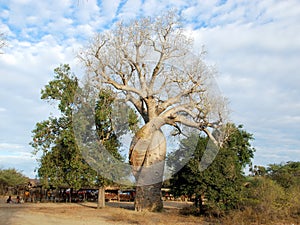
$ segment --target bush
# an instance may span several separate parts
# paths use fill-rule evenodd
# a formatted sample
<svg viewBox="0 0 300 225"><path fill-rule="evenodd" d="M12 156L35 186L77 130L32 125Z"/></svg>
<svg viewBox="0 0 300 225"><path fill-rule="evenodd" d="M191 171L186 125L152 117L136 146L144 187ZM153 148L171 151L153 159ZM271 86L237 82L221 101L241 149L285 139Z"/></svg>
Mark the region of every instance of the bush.
<svg viewBox="0 0 300 225"><path fill-rule="evenodd" d="M285 213L288 201L286 193L283 187L282 187L274 181L266 178L255 178L250 186L246 191L246 194L243 205L246 207L250 207L258 214L262 213L266 215L277 215Z"/></svg>
<svg viewBox="0 0 300 225"><path fill-rule="evenodd" d="M234 221L240 221L240 224L256 223L263 224L271 224L276 221L293 221L292 215L295 218L299 218L300 214L300 187L295 187L289 190L285 189L274 181L268 178L260 177L256 177L251 180L248 188L245 188L243 195L244 197L241 204L240 210L230 212L230 216L227 217L227 220L230 217L233 224L235 224ZM226 224L226 218L223 223Z"/></svg>
<svg viewBox="0 0 300 225"><path fill-rule="evenodd" d="M300 186L296 185L286 189L280 185L275 181L265 177L256 177L251 179L248 186L243 189L242 193L242 198L238 209L227 210L222 207L222 204L219 204L208 202L200 208L195 206L184 208L179 212L184 215L205 216L205 220L213 224L232 225L239 224L237 225L260 224L298 224L300 217Z"/></svg>
<svg viewBox="0 0 300 225"><path fill-rule="evenodd" d="M288 206L288 212L290 216L295 217L300 217L300 186L294 186L287 189L287 190Z"/></svg>

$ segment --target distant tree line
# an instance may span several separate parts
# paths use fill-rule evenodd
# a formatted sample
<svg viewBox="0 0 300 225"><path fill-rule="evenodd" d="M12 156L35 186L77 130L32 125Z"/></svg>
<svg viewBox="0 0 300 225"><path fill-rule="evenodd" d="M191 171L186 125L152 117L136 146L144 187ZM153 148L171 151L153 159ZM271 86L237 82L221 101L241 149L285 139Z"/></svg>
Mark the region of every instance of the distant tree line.
<svg viewBox="0 0 300 225"><path fill-rule="evenodd" d="M0 169L0 191L1 195L11 194L13 194L9 192L18 192L18 188L21 187L25 186L29 182L29 178L24 175L19 171L13 168L9 168L11 169Z"/></svg>

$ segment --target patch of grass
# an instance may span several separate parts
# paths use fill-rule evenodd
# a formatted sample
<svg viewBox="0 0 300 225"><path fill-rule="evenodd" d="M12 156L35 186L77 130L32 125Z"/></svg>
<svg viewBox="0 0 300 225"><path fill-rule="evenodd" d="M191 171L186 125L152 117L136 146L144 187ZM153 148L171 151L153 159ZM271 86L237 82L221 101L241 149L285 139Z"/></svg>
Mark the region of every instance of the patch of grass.
<svg viewBox="0 0 300 225"><path fill-rule="evenodd" d="M257 224L276 225L283 225L300 224L300 216L297 218L286 215L273 213L269 213L261 211L257 211L252 208L248 207L243 210L239 210L233 211L223 218L221 220L221 224L224 225L246 225Z"/></svg>
<svg viewBox="0 0 300 225"><path fill-rule="evenodd" d="M233 210L226 213L221 214L216 214L214 210L207 209L200 213L200 209L194 206L190 206L192 207L187 207L180 210L180 214L187 216L191 214L194 218L197 217L201 218L201 221L206 221L206 223L204 222L201 224L218 225L255 225L259 224L274 225L288 225L295 224L300 225L300 214L291 213L287 213L286 210L275 210L277 211L263 210L258 207L248 206L250 207L245 207L241 210Z"/></svg>
<svg viewBox="0 0 300 225"><path fill-rule="evenodd" d="M200 216L201 214L199 213L201 213L199 208L194 206L188 206L190 207L185 207L180 210L180 214L187 216L190 215L196 216Z"/></svg>
<svg viewBox="0 0 300 225"><path fill-rule="evenodd" d="M189 225L198 224L202 224L203 220L201 218L192 216L183 216L178 213L178 211L165 211L161 213L147 212L136 212L131 210L123 209L118 209L116 210L114 209L111 214L109 221L118 222L122 222L127 224L150 225L166 225L171 224L182 225L186 225L191 224Z"/></svg>

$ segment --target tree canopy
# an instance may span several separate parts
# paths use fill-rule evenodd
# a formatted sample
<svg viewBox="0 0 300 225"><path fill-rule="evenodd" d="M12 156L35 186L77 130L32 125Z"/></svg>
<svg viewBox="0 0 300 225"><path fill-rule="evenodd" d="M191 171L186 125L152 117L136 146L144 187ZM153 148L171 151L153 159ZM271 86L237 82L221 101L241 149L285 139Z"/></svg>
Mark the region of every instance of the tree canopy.
<svg viewBox="0 0 300 225"><path fill-rule="evenodd" d="M55 102L61 114L57 117L50 117L46 120L38 123L33 131L33 140L31 144L34 148L34 154L41 153L40 164L38 171L39 176L43 179L45 185L48 185L48 182L55 186L62 186L66 185L77 189L83 186L91 186L104 185L109 181L99 175L96 170L89 165L86 161L77 145L73 129L73 118L72 116L75 98L75 93L79 90L78 80L71 72L69 65L64 64L54 70L55 75L53 80L48 83L42 90L42 94L41 99ZM113 100L109 93L102 89L98 94L96 113L94 119L96 123L97 131L100 138L111 154L121 160L122 158L118 151L119 143L109 123L109 113L111 109L110 105ZM98 163L101 164L100 160Z"/></svg>
<svg viewBox="0 0 300 225"><path fill-rule="evenodd" d="M6 190L9 187L16 187L20 185L24 185L28 183L28 178L19 171L13 168L9 168L11 169L0 169L0 187L2 192Z"/></svg>
<svg viewBox="0 0 300 225"><path fill-rule="evenodd" d="M242 129L242 126L236 126L233 124L227 124L226 129L231 129L230 135L214 160L207 169L201 171L200 162L206 149L208 138L193 133L181 142L180 148L189 148L192 146L196 146L193 157L191 159L170 181L174 194L177 196L185 195L190 196L196 195L196 203L200 203L199 205L201 209L204 198L207 199L206 204L218 208L222 210L236 207L241 197L241 191L245 178L243 172L243 168L250 163L252 158L253 158L255 149L251 146L250 142L253 138L251 134ZM169 156L170 160L180 160L181 155L170 154ZM198 143L195 145L192 143Z"/></svg>
<svg viewBox="0 0 300 225"><path fill-rule="evenodd" d="M177 123L183 124L203 130L208 133L207 127L216 127L225 117L224 111L225 105L224 98L217 95L215 87L210 83L215 71L204 63L203 56L204 52L194 55L192 53L193 43L192 39L185 35L184 31L180 26L180 21L174 12L169 12L161 16L154 18L142 18L128 24L120 23L112 30L96 35L90 46L80 54L81 60L85 63L87 71L96 77L101 84L110 86L115 91L122 94L125 99L132 103L142 117L145 123L155 118L159 118L161 124L168 124L176 127Z"/></svg>
<svg viewBox="0 0 300 225"><path fill-rule="evenodd" d="M294 186L300 186L300 162L296 162L290 161L286 163L276 164L270 164L267 168L268 177L269 177L273 180L274 180L283 187L285 188L289 188Z"/></svg>

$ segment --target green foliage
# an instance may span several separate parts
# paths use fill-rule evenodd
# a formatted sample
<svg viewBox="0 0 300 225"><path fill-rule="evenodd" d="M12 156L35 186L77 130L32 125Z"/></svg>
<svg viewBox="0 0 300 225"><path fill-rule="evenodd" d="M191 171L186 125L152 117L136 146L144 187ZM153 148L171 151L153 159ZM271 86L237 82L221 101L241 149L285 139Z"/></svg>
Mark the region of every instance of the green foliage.
<svg viewBox="0 0 300 225"><path fill-rule="evenodd" d="M71 74L69 65L62 65L54 70L55 75L53 80L48 83L42 91L42 99L56 103L61 113L59 117L51 117L44 121L37 123L33 133L33 140L31 143L34 149L34 154L41 153L40 164L38 173L44 185L67 186L77 189L83 186L103 185L109 181L99 176L96 171L91 168L84 158L76 142L73 130L73 119L72 114L76 97L75 95L77 91L80 91L77 78ZM118 152L119 144L117 137L114 133L110 123L110 116L112 109L113 98L109 91L102 90L99 94L99 98L96 105L94 118L99 139L109 152L117 159L122 160L122 158ZM85 107L83 105L76 107ZM100 160L96 163L102 163Z"/></svg>
<svg viewBox="0 0 300 225"><path fill-rule="evenodd" d="M119 160L123 160L118 151L115 150L121 146L117 138L125 134L129 131L135 132L138 128L138 118L134 110L129 107L123 102L118 102L115 104L116 100L112 91L108 89L103 89L99 91L98 99L96 103L95 112L95 120L96 128L98 136L102 143L105 148L111 153L114 158Z"/></svg>
<svg viewBox="0 0 300 225"><path fill-rule="evenodd" d="M192 146L197 142L197 143L193 158L175 175L171 181L171 182L175 196L179 196L184 194L189 196L196 195L196 203L199 198L200 209L202 206L204 196L207 200L205 203L207 207L216 211L222 212L226 210L238 207L238 204L242 198L241 193L245 179L242 169L250 162L255 150L251 147L250 142L253 138L252 135L243 130L241 125L237 127L232 124L228 124L226 128L231 130L231 133L224 146L220 149L218 154L210 166L205 170L201 172L199 169L199 164L205 150L208 140L207 138L192 134L184 140L182 141L180 146L183 150ZM180 160L180 156L170 155L175 160Z"/></svg>
<svg viewBox="0 0 300 225"><path fill-rule="evenodd" d="M232 150L230 151L236 153L233 155L237 156L238 164L235 164L241 169L247 165L251 164L251 160L254 156L255 149L252 147L250 141L253 140L253 135L244 130L242 125L238 125L237 127L233 124L227 124L225 128L230 130L230 134L229 138L226 142L225 144L225 148Z"/></svg>
<svg viewBox="0 0 300 225"><path fill-rule="evenodd" d="M290 187L286 190L287 198L288 205L289 215L294 216L299 218L300 216L300 185L295 185Z"/></svg>
<svg viewBox="0 0 300 225"><path fill-rule="evenodd" d="M243 200L241 203L241 211L233 212L239 216L241 222L242 219L245 223L249 223L249 221L256 222L259 224L273 224L274 221L277 224L282 224L281 222L293 221L292 217L299 218L300 213L300 209L299 204L300 198L299 187L292 190L292 189L287 190L280 185L275 181L267 177L248 177L247 187L243 191Z"/></svg>
<svg viewBox="0 0 300 225"><path fill-rule="evenodd" d="M253 172L252 176L247 177L247 181L245 187L242 192L242 200L240 204L240 210L231 212L227 219L222 221L222 224L250 224L254 223L261 224L296 224L300 217L300 197L299 174L299 162L288 162L283 164L274 164L270 165L266 168L259 166L254 166Z"/></svg>
<svg viewBox="0 0 300 225"><path fill-rule="evenodd" d="M71 74L71 69L69 65L67 64L63 64L65 65L61 65L55 69L54 70L55 76L54 74L54 79L47 84L41 92L41 99L51 101L58 102L58 108L62 114L66 115L67 116L71 115L72 111L72 107L71 107L74 102L74 98L76 91L78 87L78 79L74 76L76 75Z"/></svg>
<svg viewBox="0 0 300 225"><path fill-rule="evenodd" d="M128 123L128 113L132 112L132 109L131 109L121 102L116 101L112 92L108 89L103 89L96 93L88 92L84 89L78 102L79 107L83 107L75 109L74 116L77 136L80 132L80 136L78 142L87 161L98 173L99 177L104 174L107 179L102 178L97 180L103 185L110 184L109 180L120 181L125 179L129 172L124 163L124 159L118 151L121 145L118 139L122 135L127 133L130 129L126 124ZM90 114L91 110L95 112L95 116ZM93 126L96 125L96 131L95 133ZM95 104L95 109L90 107ZM97 101L93 102L95 98Z"/></svg>
<svg viewBox="0 0 300 225"><path fill-rule="evenodd" d="M70 186L75 188L79 188L94 179L95 173L84 161L76 144L72 124L72 105L74 101L74 96L78 87L78 83L77 78L73 75L71 73L69 65L62 65L54 70L55 75L53 80L48 83L41 92L41 99L47 100L52 102L57 103L58 108L61 113L60 117L51 117L44 121L37 123L36 127L33 131L33 142L30 143L34 148L34 154L41 153L40 166L38 170L38 173L44 185L48 186L50 182L53 186Z"/></svg>
<svg viewBox="0 0 300 225"><path fill-rule="evenodd" d="M288 162L284 164L272 164L267 167L268 178L269 177L275 181L283 187L285 188L289 188L295 186L300 186L300 162Z"/></svg>
<svg viewBox="0 0 300 225"><path fill-rule="evenodd" d="M285 193L283 188L274 181L270 179L261 177L256 177L249 180L249 187L244 190L244 195L243 204L246 206L250 206L258 211L263 211L267 213L275 213L281 209L285 207L285 203L287 203Z"/></svg>
<svg viewBox="0 0 300 225"><path fill-rule="evenodd" d="M24 185L24 184L28 183L28 177L24 176L21 172L13 168L9 169L1 169L0 172L0 187L2 190L3 191L8 187L16 187L20 185Z"/></svg>
<svg viewBox="0 0 300 225"><path fill-rule="evenodd" d="M267 175L267 170L264 166L254 165L254 168L252 164L250 164L249 172L251 173L251 176L263 176Z"/></svg>
<svg viewBox="0 0 300 225"><path fill-rule="evenodd" d="M123 160L123 159L117 150L120 146L120 144L118 140L116 132L115 133L114 128L112 125L111 117L113 109L112 105L115 99L113 96L113 94L110 90L106 90L102 89L99 93L99 98L97 102L96 101L95 114L95 120L96 128L98 136L106 150L111 153L111 155L115 158L119 160Z"/></svg>

